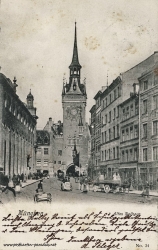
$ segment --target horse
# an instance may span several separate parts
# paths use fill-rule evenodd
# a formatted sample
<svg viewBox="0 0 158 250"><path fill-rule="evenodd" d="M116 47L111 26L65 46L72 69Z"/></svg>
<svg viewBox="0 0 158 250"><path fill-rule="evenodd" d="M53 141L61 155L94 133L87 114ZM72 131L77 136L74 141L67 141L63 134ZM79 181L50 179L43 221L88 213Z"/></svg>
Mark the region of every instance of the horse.
<svg viewBox="0 0 158 250"><path fill-rule="evenodd" d="M11 191L13 193L14 197L16 197L16 193L14 189L15 188L9 187L9 178L1 172L0 173L0 186L2 186L1 189L2 187L1 191L2 189L2 193L6 191L7 190Z"/></svg>

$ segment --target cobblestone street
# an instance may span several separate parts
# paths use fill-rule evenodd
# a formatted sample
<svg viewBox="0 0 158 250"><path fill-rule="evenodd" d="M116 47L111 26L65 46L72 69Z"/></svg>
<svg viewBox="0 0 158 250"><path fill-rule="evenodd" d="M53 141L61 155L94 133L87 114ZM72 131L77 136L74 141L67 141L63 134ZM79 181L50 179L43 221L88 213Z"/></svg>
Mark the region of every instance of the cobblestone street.
<svg viewBox="0 0 158 250"><path fill-rule="evenodd" d="M144 203L149 205L152 204L156 203L158 201L158 197L151 196L147 199L145 199L138 194L118 193L115 194L111 193L96 192L90 191L86 194L82 193L79 189L78 190L79 184L74 182L76 181L72 178L71 177L71 181L73 189L72 191L61 191L61 182L55 178L51 179L45 179L43 180L43 184L44 192L50 192L52 195L52 204L57 202L64 203L71 203L69 204L77 203L81 204L82 203L87 204L92 202L97 203L103 203L114 204L118 203L127 204L139 204ZM2 193L1 196L1 200L3 204L12 203L17 203L27 201L33 203L34 203L34 197L38 183L38 182L33 183L33 184L26 186L25 187L21 189L21 192L17 194L16 200L14 199L13 194L9 191L6 193Z"/></svg>

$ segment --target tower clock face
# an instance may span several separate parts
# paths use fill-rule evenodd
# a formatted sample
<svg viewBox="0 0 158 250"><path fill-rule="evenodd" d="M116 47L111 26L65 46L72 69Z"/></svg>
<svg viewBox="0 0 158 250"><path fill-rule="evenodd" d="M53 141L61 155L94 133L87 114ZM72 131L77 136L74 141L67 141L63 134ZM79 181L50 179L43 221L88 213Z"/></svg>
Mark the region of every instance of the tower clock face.
<svg viewBox="0 0 158 250"><path fill-rule="evenodd" d="M71 111L71 113L74 117L77 113L77 112L76 108L72 108Z"/></svg>
<svg viewBox="0 0 158 250"><path fill-rule="evenodd" d="M82 108L77 106L76 107L74 106L70 106L66 108L66 119L71 120L76 120L76 122L79 117L82 110Z"/></svg>

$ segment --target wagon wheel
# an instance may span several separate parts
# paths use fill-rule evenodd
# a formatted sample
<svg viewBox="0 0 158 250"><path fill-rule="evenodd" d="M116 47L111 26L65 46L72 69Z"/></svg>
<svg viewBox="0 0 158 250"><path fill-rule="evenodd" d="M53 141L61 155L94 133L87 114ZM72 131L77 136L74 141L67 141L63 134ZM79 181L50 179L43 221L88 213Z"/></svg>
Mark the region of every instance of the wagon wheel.
<svg viewBox="0 0 158 250"><path fill-rule="evenodd" d="M105 193L109 193L110 189L110 186L109 185L105 185L104 188Z"/></svg>
<svg viewBox="0 0 158 250"><path fill-rule="evenodd" d="M95 185L94 184L93 191L93 192L97 192L98 187Z"/></svg>

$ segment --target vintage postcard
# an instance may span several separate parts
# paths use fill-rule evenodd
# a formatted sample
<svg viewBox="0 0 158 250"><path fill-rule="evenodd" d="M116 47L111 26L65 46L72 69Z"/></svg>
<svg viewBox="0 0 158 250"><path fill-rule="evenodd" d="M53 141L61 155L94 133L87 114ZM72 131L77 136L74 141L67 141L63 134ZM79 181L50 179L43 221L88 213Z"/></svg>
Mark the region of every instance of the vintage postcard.
<svg viewBox="0 0 158 250"><path fill-rule="evenodd" d="M79 0L1 0L0 19L0 29L0 163L0 250L19 249L19 250L48 249L65 250L72 249L139 250L158 250L158 244L158 76L158 2L154 0L130 0Z"/></svg>

